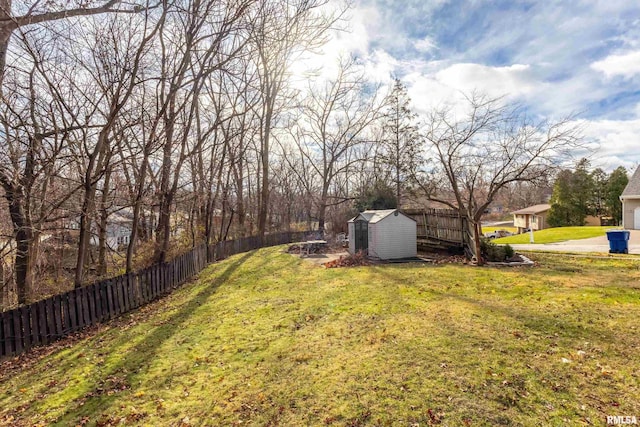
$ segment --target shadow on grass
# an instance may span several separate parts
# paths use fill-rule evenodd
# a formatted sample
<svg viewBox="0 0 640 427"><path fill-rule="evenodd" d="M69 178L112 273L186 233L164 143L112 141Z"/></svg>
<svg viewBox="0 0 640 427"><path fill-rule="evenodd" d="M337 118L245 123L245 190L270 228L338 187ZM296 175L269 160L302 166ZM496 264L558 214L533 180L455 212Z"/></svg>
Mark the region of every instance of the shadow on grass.
<svg viewBox="0 0 640 427"><path fill-rule="evenodd" d="M179 310L122 356L121 360L102 373L98 382L109 379L120 373L127 375L127 382L133 378L143 376L158 355L158 351L164 343L181 330L181 325L187 322L196 310L224 284L239 267L257 252L251 251L229 264L223 273L219 275L211 285L207 286L183 305ZM95 416L104 413L122 397L118 392L111 395L105 395L101 387L97 386L83 396L78 396L75 400L82 400L82 406L71 409L55 422L60 425L68 425L84 416Z"/></svg>
<svg viewBox="0 0 640 427"><path fill-rule="evenodd" d="M167 303L158 301L142 308L128 313L104 325L91 336L50 355L32 368L12 378L14 385L5 392L0 394L0 415L3 407L9 408L15 396L27 390L32 397L24 401L32 411L43 414L53 407L73 413L74 402L89 406L92 400L104 402L107 397L105 393L119 384L124 377L132 377L134 372L143 372L154 360L153 356L141 358L136 353L153 355L164 341L181 332L181 325L188 321L193 311L203 304L216 292L218 287L226 283L234 272L250 257L255 257L251 271L259 274L273 266L273 256L263 250L247 252L236 260L223 261L228 264L216 264L212 273L205 270L199 280L213 282L200 291L194 290L177 305L178 312L163 317L159 323L154 320L154 310L167 310ZM276 273L284 268L300 268L301 262L293 257L286 256L281 258L272 269ZM135 327L142 310L147 312L140 322L148 324L148 333L133 334L126 329ZM72 403L64 408L64 402Z"/></svg>

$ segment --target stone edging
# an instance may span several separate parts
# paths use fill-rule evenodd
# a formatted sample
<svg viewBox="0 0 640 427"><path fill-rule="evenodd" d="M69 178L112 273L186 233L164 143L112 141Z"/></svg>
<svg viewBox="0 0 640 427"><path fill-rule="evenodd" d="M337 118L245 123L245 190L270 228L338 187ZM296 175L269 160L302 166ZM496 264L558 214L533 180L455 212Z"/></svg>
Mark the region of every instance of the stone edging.
<svg viewBox="0 0 640 427"><path fill-rule="evenodd" d="M527 257L523 255L518 253L518 255L524 260L521 262L488 262L485 264L489 266L510 267L514 267L531 266L535 265L533 261Z"/></svg>

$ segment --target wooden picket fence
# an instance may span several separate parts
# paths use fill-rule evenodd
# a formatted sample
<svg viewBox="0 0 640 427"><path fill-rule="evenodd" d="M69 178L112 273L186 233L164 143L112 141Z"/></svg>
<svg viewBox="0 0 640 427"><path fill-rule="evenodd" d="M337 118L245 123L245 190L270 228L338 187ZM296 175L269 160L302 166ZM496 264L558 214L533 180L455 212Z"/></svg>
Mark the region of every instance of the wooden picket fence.
<svg viewBox="0 0 640 427"><path fill-rule="evenodd" d="M259 237L253 236L230 241L223 241L211 246L201 245L165 263L153 265L138 272L122 275L95 283L21 307L0 313L0 359L25 353L35 346L46 345L86 327L110 320L139 307L168 293L205 268L208 264L235 254L245 252L263 247L274 246L304 239L305 232L285 232L265 236L264 245Z"/></svg>

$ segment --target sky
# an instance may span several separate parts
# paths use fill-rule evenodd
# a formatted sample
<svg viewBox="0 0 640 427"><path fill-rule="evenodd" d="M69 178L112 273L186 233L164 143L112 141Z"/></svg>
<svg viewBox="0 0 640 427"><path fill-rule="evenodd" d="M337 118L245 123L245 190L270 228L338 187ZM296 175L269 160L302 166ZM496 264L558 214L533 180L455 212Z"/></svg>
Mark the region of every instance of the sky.
<svg viewBox="0 0 640 427"><path fill-rule="evenodd" d="M419 113L459 98L461 94L475 90L522 104L536 117L558 120L570 116L584 127L583 136L594 143L595 150L590 157L592 165L609 171L621 165L633 170L640 162L640 3L636 0L530 0L355 0L345 24L346 31L336 33L325 51L349 53L362 59L370 76L382 81L394 75L402 79L409 91L415 110Z"/></svg>

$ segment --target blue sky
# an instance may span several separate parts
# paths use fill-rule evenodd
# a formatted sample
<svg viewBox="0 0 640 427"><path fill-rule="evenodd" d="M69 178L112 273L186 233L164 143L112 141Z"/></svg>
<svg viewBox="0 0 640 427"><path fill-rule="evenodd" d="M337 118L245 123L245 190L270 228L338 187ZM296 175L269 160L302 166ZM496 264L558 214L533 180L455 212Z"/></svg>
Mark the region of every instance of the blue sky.
<svg viewBox="0 0 640 427"><path fill-rule="evenodd" d="M348 33L339 35L336 42L366 59L369 71L380 80L392 73L402 78L410 91L416 110L425 111L435 105L450 101L463 92L478 90L525 104L531 112L542 117L559 118L574 115L585 127L585 136L599 144L592 158L593 165L611 169L620 165L633 169L640 161L640 3L635 0L580 1L440 0L356 0L350 16Z"/></svg>

